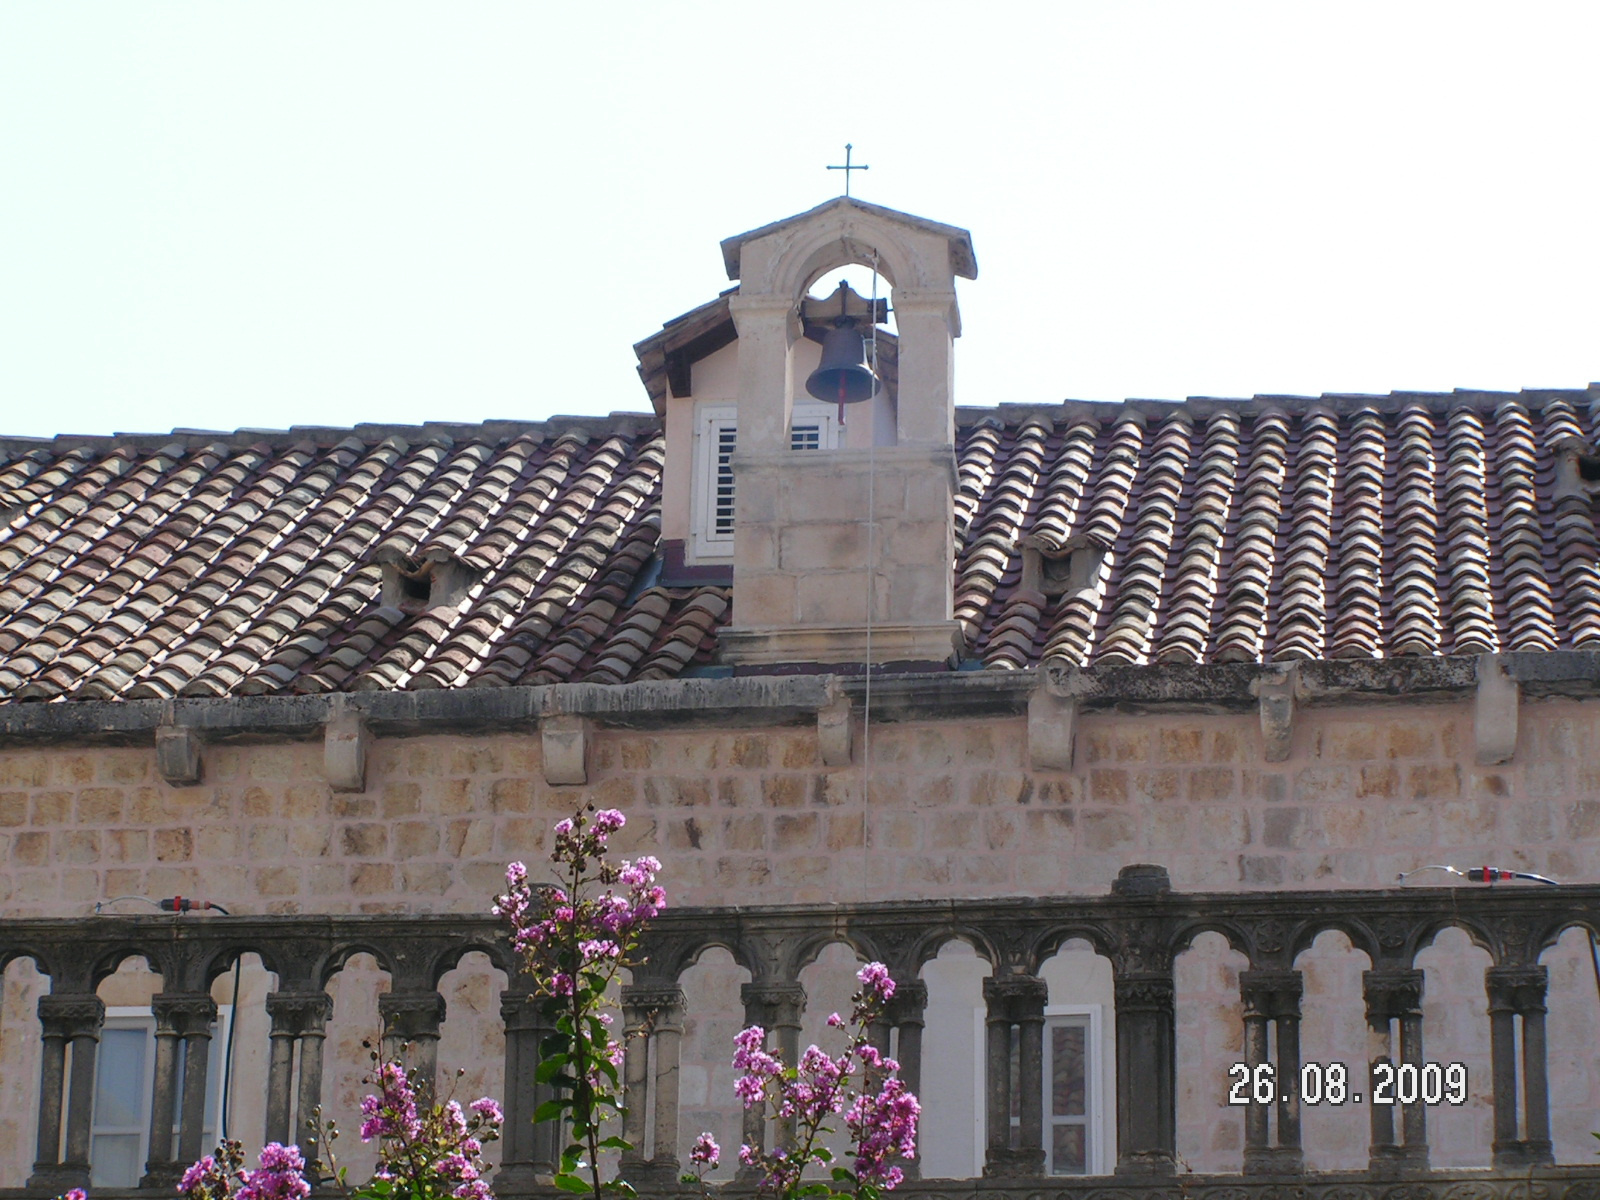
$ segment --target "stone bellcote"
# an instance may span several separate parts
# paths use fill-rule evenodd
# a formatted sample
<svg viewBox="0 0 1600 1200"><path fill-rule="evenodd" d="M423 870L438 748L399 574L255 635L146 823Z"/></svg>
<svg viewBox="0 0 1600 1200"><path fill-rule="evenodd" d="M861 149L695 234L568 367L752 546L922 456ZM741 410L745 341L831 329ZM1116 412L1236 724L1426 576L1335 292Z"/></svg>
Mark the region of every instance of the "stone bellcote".
<svg viewBox="0 0 1600 1200"><path fill-rule="evenodd" d="M722 658L739 668L787 664L942 663L960 654L960 631L952 616L955 487L953 341L961 332L954 279L977 276L970 238L964 230L841 197L798 216L729 239L721 245L730 277L739 281L727 304L737 331L737 447L731 457L734 490L732 623L721 635ZM891 411L860 422L874 432L822 451L794 449L790 434L797 394L804 397L800 307L811 285L826 273L850 263L874 267L887 280L898 333L898 384Z"/></svg>

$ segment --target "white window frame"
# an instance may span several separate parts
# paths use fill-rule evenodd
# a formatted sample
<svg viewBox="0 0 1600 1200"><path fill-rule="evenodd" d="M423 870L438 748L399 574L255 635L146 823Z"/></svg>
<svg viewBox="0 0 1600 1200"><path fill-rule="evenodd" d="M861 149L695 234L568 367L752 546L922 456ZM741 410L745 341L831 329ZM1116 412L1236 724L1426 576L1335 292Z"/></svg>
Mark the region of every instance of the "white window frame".
<svg viewBox="0 0 1600 1200"><path fill-rule="evenodd" d="M719 525L716 512L719 484L725 481L731 498L731 467L726 475L720 475L720 440L724 434L736 437L737 404L727 401L704 401L695 405L692 468L690 553L694 561L732 558L734 540L731 511ZM811 449L830 450L837 449L841 441L837 406L814 401L797 401L793 404L791 423L791 449L798 449L794 439L804 431L816 429L817 445Z"/></svg>
<svg viewBox="0 0 1600 1200"><path fill-rule="evenodd" d="M140 1177L150 1156L149 1152L156 1044L154 1011L148 1006L110 1006L106 1008L103 1029L143 1029L147 1035L138 1123L139 1149L137 1159ZM222 1075L226 1058L226 1041L232 1021L232 1005L218 1005L218 1014L209 1044L208 1091L216 1090L206 1115L206 1146L215 1146L220 1129L224 1094ZM98 1111L91 1114L91 1169L92 1171L94 1138L100 1135L124 1136L135 1131L119 1126L113 1129L101 1128ZM105 1064L105 1057L97 1053L94 1095L98 1100L99 1074ZM137 1177L131 1184L99 1184L95 1186L118 1188L129 1186L138 1187ZM173 1129L175 1140L178 1132L178 1122L175 1116ZM180 1053L179 1086L182 1081L182 1061Z"/></svg>
<svg viewBox="0 0 1600 1200"><path fill-rule="evenodd" d="M1086 1177L1107 1174L1108 1150L1105 1143L1107 1097L1103 1097L1105 1059L1103 1006L1091 1004L1049 1005L1045 1008L1044 1055L1041 1102L1044 1126L1042 1139L1045 1156L1045 1173L1051 1175L1053 1138L1049 1135L1052 1122L1050 1090L1052 1041L1050 1034L1051 1022L1062 1023L1067 1019L1086 1024ZM982 1176L987 1144L987 1080L986 1010L981 1006L974 1009L975 1069L974 1076L974 1179Z"/></svg>

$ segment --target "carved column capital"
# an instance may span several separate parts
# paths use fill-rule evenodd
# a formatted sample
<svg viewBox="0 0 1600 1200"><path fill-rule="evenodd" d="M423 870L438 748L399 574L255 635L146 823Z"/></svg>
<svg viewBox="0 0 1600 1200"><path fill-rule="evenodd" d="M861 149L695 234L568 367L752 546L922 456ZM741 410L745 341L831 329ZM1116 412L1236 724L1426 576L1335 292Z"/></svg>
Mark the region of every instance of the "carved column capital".
<svg viewBox="0 0 1600 1200"><path fill-rule="evenodd" d="M437 1039L446 1014L444 997L435 990L411 992L392 992L379 995L379 1011L384 1023L386 1035L407 1042Z"/></svg>
<svg viewBox="0 0 1600 1200"><path fill-rule="evenodd" d="M625 1022L629 1027L641 1028L647 1025L653 1030L680 1030L686 1001L683 991L675 985L653 984L624 985L621 991L621 1003Z"/></svg>
<svg viewBox="0 0 1600 1200"><path fill-rule="evenodd" d="M298 1036L310 1032L321 1033L332 1011L332 999L323 991L283 991L270 992L265 998L265 1007L271 1019L271 1032L276 1035Z"/></svg>
<svg viewBox="0 0 1600 1200"><path fill-rule="evenodd" d="M1510 1011L1521 1014L1545 1012L1548 981L1548 969L1541 965L1491 967L1486 972L1486 984L1489 1012Z"/></svg>
<svg viewBox="0 0 1600 1200"><path fill-rule="evenodd" d="M755 1022L772 1027L792 1026L798 1028L806 1003L805 989L800 983L752 982L741 986L741 1000L745 1006L747 1021L756 1018Z"/></svg>
<svg viewBox="0 0 1600 1200"><path fill-rule="evenodd" d="M1118 1013L1146 1012L1170 1014L1175 1011L1175 982L1169 974L1119 974L1114 977L1114 1003Z"/></svg>
<svg viewBox="0 0 1600 1200"><path fill-rule="evenodd" d="M1299 970L1287 969L1242 970L1239 979L1239 988L1246 1015L1268 1018L1297 1018L1300 1014L1300 1004L1303 993L1303 979Z"/></svg>
<svg viewBox="0 0 1600 1200"><path fill-rule="evenodd" d="M1420 1017L1424 978L1423 972L1419 969L1380 968L1363 972L1363 988L1368 1021Z"/></svg>
<svg viewBox="0 0 1600 1200"><path fill-rule="evenodd" d="M883 1019L892 1025L901 1026L914 1025L920 1027L924 1025L924 1015L928 998L928 988L924 981L917 979L903 982L897 981L895 994L884 1006Z"/></svg>
<svg viewBox="0 0 1600 1200"><path fill-rule="evenodd" d="M1048 986L1044 978L1028 975L986 976L982 989L990 1021L1017 1024L1043 1020L1044 1009L1048 996Z"/></svg>
<svg viewBox="0 0 1600 1200"><path fill-rule="evenodd" d="M71 1039L82 1037L97 1038L104 1020L105 1005L94 993L48 993L39 997L37 1011L45 1036Z"/></svg>
<svg viewBox="0 0 1600 1200"><path fill-rule="evenodd" d="M217 1004L207 992L163 992L152 997L151 1008L157 1023L157 1031L173 1034L181 1038L208 1037L218 1014Z"/></svg>

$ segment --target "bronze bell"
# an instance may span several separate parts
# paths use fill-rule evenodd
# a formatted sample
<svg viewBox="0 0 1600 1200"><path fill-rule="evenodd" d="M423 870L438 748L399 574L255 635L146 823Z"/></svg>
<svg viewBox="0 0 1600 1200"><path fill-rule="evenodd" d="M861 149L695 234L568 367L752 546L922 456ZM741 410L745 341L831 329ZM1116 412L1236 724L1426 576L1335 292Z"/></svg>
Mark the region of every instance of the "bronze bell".
<svg viewBox="0 0 1600 1200"><path fill-rule="evenodd" d="M823 338L820 366L807 378L806 391L820 401L843 404L865 401L876 395L881 388L881 383L866 364L864 338L853 318L839 316Z"/></svg>

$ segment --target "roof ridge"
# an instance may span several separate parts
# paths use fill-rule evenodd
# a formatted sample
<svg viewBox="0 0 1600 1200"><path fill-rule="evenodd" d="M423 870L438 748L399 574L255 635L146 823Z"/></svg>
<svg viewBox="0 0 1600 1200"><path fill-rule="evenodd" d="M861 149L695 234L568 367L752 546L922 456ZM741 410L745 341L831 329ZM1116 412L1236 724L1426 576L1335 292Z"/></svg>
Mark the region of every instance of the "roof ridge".
<svg viewBox="0 0 1600 1200"><path fill-rule="evenodd" d="M583 437L659 434L662 420L653 413L614 411L603 415L556 415L540 420L494 419L476 423L433 421L413 425L363 422L352 426L295 426L285 429L243 427L231 432L183 428L165 432L118 432L110 434L60 434L50 438L0 434L0 463L37 450L111 450L121 448L156 450L177 447L190 452L213 444L236 450L258 445L277 450L306 444L323 450L355 437L372 447L394 437L413 447L433 442L448 446L457 441L485 441L499 446L527 436L552 441L574 433Z"/></svg>

